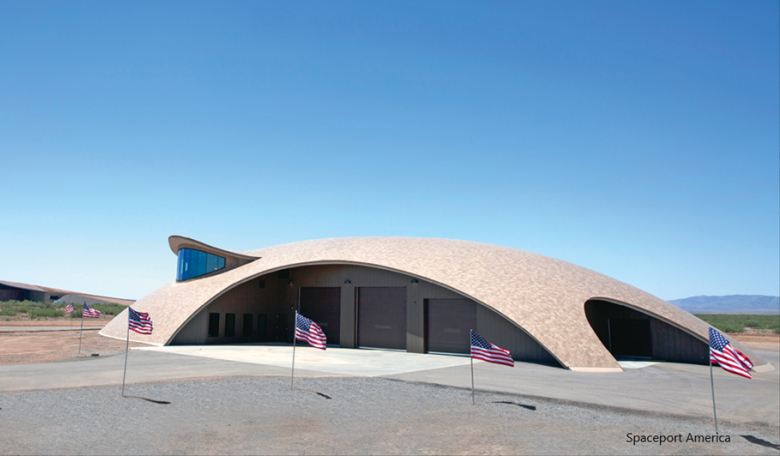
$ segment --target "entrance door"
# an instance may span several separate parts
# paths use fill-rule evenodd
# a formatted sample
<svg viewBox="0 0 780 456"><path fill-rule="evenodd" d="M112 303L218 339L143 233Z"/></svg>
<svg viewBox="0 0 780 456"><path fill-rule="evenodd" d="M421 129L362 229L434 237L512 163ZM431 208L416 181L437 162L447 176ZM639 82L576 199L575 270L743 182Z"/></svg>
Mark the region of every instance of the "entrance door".
<svg viewBox="0 0 780 456"><path fill-rule="evenodd" d="M300 306L299 313L305 317L310 319L319 325L322 329L326 336L328 344L333 344L338 345L340 342L340 329L341 287L302 287L300 297Z"/></svg>
<svg viewBox="0 0 780 456"><path fill-rule="evenodd" d="M275 316L274 327L274 340L280 342L291 342L292 340L288 335L288 318L287 314L278 314Z"/></svg>
<svg viewBox="0 0 780 456"><path fill-rule="evenodd" d="M360 287L358 291L358 346L378 348L406 349L406 287L375 287L368 288Z"/></svg>
<svg viewBox="0 0 780 456"><path fill-rule="evenodd" d="M427 299L425 309L426 341L426 351L453 353L470 353L470 330L476 330L476 303L469 299Z"/></svg>
<svg viewBox="0 0 780 456"><path fill-rule="evenodd" d="M258 314L258 341L265 342L269 340L267 332L267 314Z"/></svg>

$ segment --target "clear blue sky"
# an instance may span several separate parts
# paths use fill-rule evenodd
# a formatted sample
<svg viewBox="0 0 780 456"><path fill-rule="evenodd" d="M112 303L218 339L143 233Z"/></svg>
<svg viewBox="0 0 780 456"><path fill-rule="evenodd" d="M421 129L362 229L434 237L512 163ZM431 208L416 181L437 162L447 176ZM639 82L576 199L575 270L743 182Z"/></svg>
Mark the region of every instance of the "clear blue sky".
<svg viewBox="0 0 780 456"><path fill-rule="evenodd" d="M175 278L175 257L167 245L167 236L180 233L229 250L247 250L306 239L349 236L411 236L453 238L503 245L551 256L596 270L669 300L704 294L779 294L780 282L780 6L768 1L378 2L117 2L0 1L0 279L136 299Z"/></svg>

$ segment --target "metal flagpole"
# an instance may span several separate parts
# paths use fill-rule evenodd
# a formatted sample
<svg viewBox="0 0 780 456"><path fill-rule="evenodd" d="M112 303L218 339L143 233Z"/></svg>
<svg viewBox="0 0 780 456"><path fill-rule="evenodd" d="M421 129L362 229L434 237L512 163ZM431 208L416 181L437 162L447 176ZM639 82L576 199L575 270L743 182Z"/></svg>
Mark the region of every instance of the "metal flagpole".
<svg viewBox="0 0 780 456"><path fill-rule="evenodd" d="M711 353L709 353L710 357L709 364L710 368L711 384L712 392L713 408L716 434L718 434L718 431L717 416L715 399L714 390L714 384L713 375L712 362Z"/></svg>
<svg viewBox="0 0 780 456"><path fill-rule="evenodd" d="M472 405L476 404L475 403L475 401L474 394L475 396L474 389L474 382L473 363L473 358L470 358L471 362L471 367L472 387Z"/></svg>
<svg viewBox="0 0 780 456"><path fill-rule="evenodd" d="M293 343L293 356L292 361L291 382L291 390L293 390L294 372L294 363L295 357L296 339L295 334L294 332ZM295 317L294 328L297 328L297 315L298 313L296 309L295 313Z"/></svg>
<svg viewBox="0 0 780 456"><path fill-rule="evenodd" d="M474 394L475 396L474 389L474 380L473 363L473 359L470 354L471 371L472 389L472 405L476 404L475 403L475 401ZM474 330L470 330L470 336L473 331Z"/></svg>
<svg viewBox="0 0 780 456"><path fill-rule="evenodd" d="M126 374L127 361L129 348L129 333L130 313L128 309L128 326L127 333L126 352L126 356L124 366L123 380L122 389L122 397L124 397L125 382Z"/></svg>
<svg viewBox="0 0 780 456"><path fill-rule="evenodd" d="M79 353L80 355L81 346L81 342L83 331L83 319L84 317L83 312L84 312L82 308L81 326L80 329L79 349Z"/></svg>

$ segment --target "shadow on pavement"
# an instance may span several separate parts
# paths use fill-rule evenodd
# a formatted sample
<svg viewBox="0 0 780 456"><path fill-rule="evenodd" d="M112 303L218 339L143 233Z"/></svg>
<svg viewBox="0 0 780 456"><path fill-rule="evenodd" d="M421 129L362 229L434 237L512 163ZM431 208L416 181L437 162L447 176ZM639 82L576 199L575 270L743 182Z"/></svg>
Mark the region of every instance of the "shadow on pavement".
<svg viewBox="0 0 780 456"><path fill-rule="evenodd" d="M513 402L509 401L493 401L493 403L514 405L534 411L537 410L535 406L526 405Z"/></svg>
<svg viewBox="0 0 780 456"><path fill-rule="evenodd" d="M780 445L769 442L751 435L742 435L743 438L752 443L777 450L780 450Z"/></svg>
<svg viewBox="0 0 780 456"><path fill-rule="evenodd" d="M136 396L124 396L122 397L129 398L135 398L140 399L154 403L167 405L171 403L167 401L162 401Z"/></svg>

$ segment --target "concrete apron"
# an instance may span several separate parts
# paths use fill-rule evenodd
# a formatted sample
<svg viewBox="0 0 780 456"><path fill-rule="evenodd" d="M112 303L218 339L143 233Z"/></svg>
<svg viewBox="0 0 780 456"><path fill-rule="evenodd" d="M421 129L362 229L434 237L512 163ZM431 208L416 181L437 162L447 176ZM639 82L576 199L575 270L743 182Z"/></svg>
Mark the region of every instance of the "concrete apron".
<svg viewBox="0 0 780 456"><path fill-rule="evenodd" d="M364 349L346 349L329 347L325 350L316 349L307 345L296 346L295 355L295 369L342 375L373 377L408 373L426 370L469 365L470 358L463 356L424 354L417 354L400 351ZM273 366L290 369L292 365L292 346L288 345L281 346L240 344L235 345L136 347L130 350L148 351L202 357L215 359Z"/></svg>

